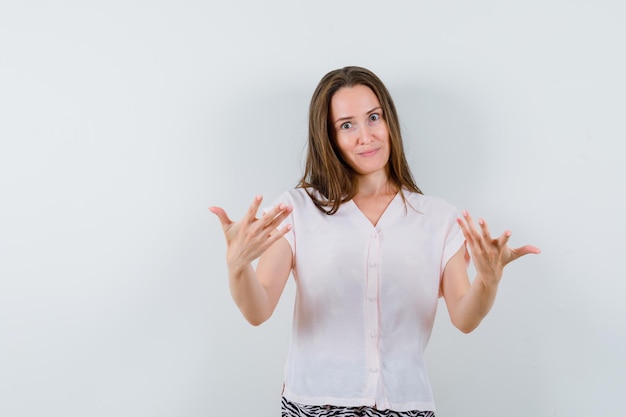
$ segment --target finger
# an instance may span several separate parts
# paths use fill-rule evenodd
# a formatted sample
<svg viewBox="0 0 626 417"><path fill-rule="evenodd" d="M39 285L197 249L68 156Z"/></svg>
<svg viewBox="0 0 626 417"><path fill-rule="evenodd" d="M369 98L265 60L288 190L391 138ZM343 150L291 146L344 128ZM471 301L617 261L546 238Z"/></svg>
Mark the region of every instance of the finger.
<svg viewBox="0 0 626 417"><path fill-rule="evenodd" d="M541 250L538 248L534 246L530 245L526 245L521 247L513 249L511 251L513 255L513 259L511 260L514 260L520 257L530 254L540 254Z"/></svg>
<svg viewBox="0 0 626 417"><path fill-rule="evenodd" d="M511 234L511 232L507 230L500 235L497 240L497 243L499 247L504 247L508 242L510 238Z"/></svg>
<svg viewBox="0 0 626 417"><path fill-rule="evenodd" d="M233 223L226 213L223 209L219 207L212 206L208 208L210 212L211 212L217 216L223 228L224 227L228 226Z"/></svg>
<svg viewBox="0 0 626 417"><path fill-rule="evenodd" d="M461 218L457 218L457 223L461 229L464 236L467 242L471 245L473 241L472 237L468 229L466 222Z"/></svg>
<svg viewBox="0 0 626 417"><path fill-rule="evenodd" d="M467 210L463 210L462 214L466 224L469 236L469 241L474 244L480 241L480 234L476 227L472 217ZM466 234L466 238L468 237Z"/></svg>
<svg viewBox="0 0 626 417"><path fill-rule="evenodd" d="M250 236L256 236L257 239L262 239L264 247L268 247L290 230L281 230L279 235L277 235L277 230L279 226L292 211L293 207L284 203L280 203L275 205L270 209L263 213L259 220L255 216L252 220L248 219L249 227L240 229L243 234L246 229ZM259 208L261 196L257 196L251 207L249 214L254 215Z"/></svg>
<svg viewBox="0 0 626 417"><path fill-rule="evenodd" d="M255 197L249 208L245 217L245 219L251 222L252 221L256 220L256 215L263 199L262 195L259 194L255 196Z"/></svg>
<svg viewBox="0 0 626 417"><path fill-rule="evenodd" d="M472 245L473 243L473 238L468 227L468 225L464 217L462 218L457 218L457 223L461 229L464 236L468 244ZM463 216L465 216L465 211L463 211Z"/></svg>
<svg viewBox="0 0 626 417"><path fill-rule="evenodd" d="M293 207L285 203L277 204L269 210L263 214L263 218L262 218L265 222L266 227L274 225L274 227L281 223L292 211Z"/></svg>
<svg viewBox="0 0 626 417"><path fill-rule="evenodd" d="M483 219L482 218L478 220L478 223L481 229L482 236L486 241L490 241L492 240L490 232L487 223L484 219Z"/></svg>
<svg viewBox="0 0 626 417"><path fill-rule="evenodd" d="M266 239L270 238L272 243L276 240L285 235L291 228L290 224L279 227L284 220L288 217L292 210L292 207L285 205L284 211L282 211L272 219L269 212L254 225L255 232L260 236L264 235Z"/></svg>
<svg viewBox="0 0 626 417"><path fill-rule="evenodd" d="M268 247L276 241L283 237L286 234L292 229L292 224L288 224L279 229L275 229L272 233L270 233L268 241Z"/></svg>

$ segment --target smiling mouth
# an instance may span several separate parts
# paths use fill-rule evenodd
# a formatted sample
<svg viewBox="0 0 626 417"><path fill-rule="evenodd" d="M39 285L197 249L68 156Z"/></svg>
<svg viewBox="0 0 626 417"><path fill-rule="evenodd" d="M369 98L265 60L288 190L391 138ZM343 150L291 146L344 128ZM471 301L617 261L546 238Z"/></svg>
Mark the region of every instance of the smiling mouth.
<svg viewBox="0 0 626 417"><path fill-rule="evenodd" d="M377 149L366 150L368 151L360 152L358 154L359 156L363 156L366 157L375 155L379 150L379 148L375 148Z"/></svg>

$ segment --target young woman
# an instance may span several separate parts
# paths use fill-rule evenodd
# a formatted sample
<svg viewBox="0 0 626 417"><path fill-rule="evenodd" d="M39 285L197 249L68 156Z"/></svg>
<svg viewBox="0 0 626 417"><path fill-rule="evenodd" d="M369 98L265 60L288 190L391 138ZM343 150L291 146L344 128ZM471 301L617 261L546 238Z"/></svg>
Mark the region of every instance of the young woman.
<svg viewBox="0 0 626 417"><path fill-rule="evenodd" d="M416 185L405 158L396 109L389 93L379 78L369 70L358 67L347 67L327 73L317 86L310 104L308 150L305 172L297 188L284 193L272 207L256 218L263 199L258 195L241 221L233 222L221 207L209 208L221 221L227 244L226 254L232 297L247 320L256 326L271 317L291 272L297 284L292 342L286 364L282 408L282 416L433 416L435 407L422 356L433 327L438 298L443 295L452 323L464 333L475 329L491 308L505 265L521 256L540 251L529 245L514 249L508 247L509 231L493 239L484 220L475 223L467 211L460 212L440 198L423 195ZM470 251L477 274L470 284L467 269ZM251 263L259 257L256 271Z"/></svg>

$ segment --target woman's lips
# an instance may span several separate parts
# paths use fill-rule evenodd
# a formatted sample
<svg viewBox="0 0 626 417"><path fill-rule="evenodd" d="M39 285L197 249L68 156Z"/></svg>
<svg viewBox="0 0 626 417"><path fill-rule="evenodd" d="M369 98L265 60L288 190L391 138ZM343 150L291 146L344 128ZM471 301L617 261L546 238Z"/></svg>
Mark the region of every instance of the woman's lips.
<svg viewBox="0 0 626 417"><path fill-rule="evenodd" d="M379 150L381 148L375 148L377 149L372 149L364 151L358 152L359 157L360 156L367 157L375 155Z"/></svg>

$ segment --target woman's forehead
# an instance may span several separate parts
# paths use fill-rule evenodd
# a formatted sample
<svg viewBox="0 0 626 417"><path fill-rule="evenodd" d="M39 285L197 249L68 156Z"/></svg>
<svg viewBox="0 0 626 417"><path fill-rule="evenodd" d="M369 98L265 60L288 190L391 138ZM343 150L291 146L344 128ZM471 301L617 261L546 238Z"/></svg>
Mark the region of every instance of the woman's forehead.
<svg viewBox="0 0 626 417"><path fill-rule="evenodd" d="M331 100L331 113L333 118L352 117L367 113L379 107L380 103L377 96L368 86L362 85L356 85L349 87L343 87L336 91Z"/></svg>

